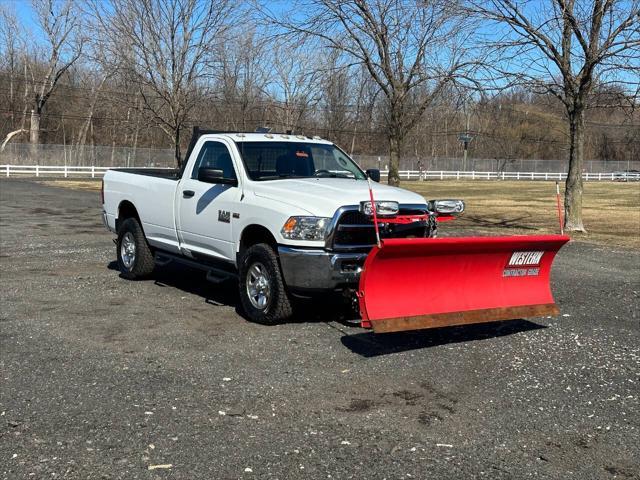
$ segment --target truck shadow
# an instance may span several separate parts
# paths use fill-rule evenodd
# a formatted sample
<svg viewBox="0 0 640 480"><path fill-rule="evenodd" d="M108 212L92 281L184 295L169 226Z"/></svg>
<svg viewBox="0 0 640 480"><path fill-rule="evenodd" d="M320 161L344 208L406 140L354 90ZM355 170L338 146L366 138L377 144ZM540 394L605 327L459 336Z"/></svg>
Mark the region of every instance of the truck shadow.
<svg viewBox="0 0 640 480"><path fill-rule="evenodd" d="M429 348L444 345L489 339L529 331L547 328L547 327L527 320L519 319L461 326L448 327L416 331L380 334L369 331L341 337L342 344L354 353L367 358L419 349Z"/></svg>
<svg viewBox="0 0 640 480"><path fill-rule="evenodd" d="M202 297L206 303L219 306L231 306L235 307L239 302L237 290L237 286L234 282L226 281L219 284L214 284L208 281L204 272L184 266L167 265L159 268L156 268L150 278L142 281L152 282L159 287L170 287L175 288L184 292ZM116 261L113 261L108 264L107 269L120 272ZM119 276L123 278L121 274Z"/></svg>
<svg viewBox="0 0 640 480"><path fill-rule="evenodd" d="M170 264L155 269L150 278L142 281L152 282L160 288L167 287L174 288L183 292L201 297L208 304L215 306L229 306L235 308L236 313L245 320L251 322L244 314L240 306L237 281L228 280L215 284L207 280L204 272L178 264ZM328 299L323 297L315 299L295 299L294 317L281 324L298 323L325 322L340 322L349 317L351 312L335 298ZM116 261L112 261L106 266L110 270L120 272ZM120 278L125 278L120 274Z"/></svg>
<svg viewBox="0 0 640 480"><path fill-rule="evenodd" d="M296 300L296 315L285 323L289 324L302 323L326 323L344 334L341 338L341 343L354 353L367 358L438 346L500 337L548 327L525 320L514 320L396 333L376 334L369 330L351 334L340 325L350 329L354 326L353 312L336 297L323 297L315 299ZM248 321L240 307L237 282L230 281L214 284L206 280L206 275L201 271L178 265L168 265L156 269L149 280L160 288L169 287L203 298L206 303L212 306L232 306L238 315ZM113 261L106 267L111 270L119 271L117 262Z"/></svg>

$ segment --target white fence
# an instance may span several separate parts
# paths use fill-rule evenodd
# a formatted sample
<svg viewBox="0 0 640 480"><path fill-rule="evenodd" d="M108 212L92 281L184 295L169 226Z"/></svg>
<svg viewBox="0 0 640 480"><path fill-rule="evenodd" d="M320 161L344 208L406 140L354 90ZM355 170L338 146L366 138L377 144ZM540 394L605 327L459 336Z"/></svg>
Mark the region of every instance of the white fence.
<svg viewBox="0 0 640 480"><path fill-rule="evenodd" d="M9 143L0 154L0 164L54 166L60 165L77 166L118 167L170 167L175 166L174 152L172 149L138 148L113 146L69 145L41 144L37 145L14 143Z"/></svg>
<svg viewBox="0 0 640 480"><path fill-rule="evenodd" d="M452 179L459 180L534 180L561 181L566 179L567 173L529 172L452 171L434 171L400 170L399 175L402 180ZM33 165L0 165L0 175L8 177L15 176L60 177L68 178L73 177L81 177L100 178L110 167L82 166L55 166ZM583 173L583 178L588 181L610 181L614 180L625 181L640 181L640 174L628 172L614 172L610 173ZM388 177L388 171L381 171L381 177Z"/></svg>
<svg viewBox="0 0 640 480"><path fill-rule="evenodd" d="M422 167L422 171L438 172L442 171L495 172L546 172L550 173L566 171L568 159L511 159L497 158L491 159L471 157L465 162L463 158L455 157L433 157L429 156L413 157L406 155L400 159L399 170L417 171ZM613 160L604 160L584 159L583 164L584 171L592 173L604 173L631 170L640 170L640 159L619 161ZM389 163L389 157L382 155L378 156L354 154L353 157L363 169L376 168L387 170ZM12 162L3 162L0 158L0 163L14 163Z"/></svg>
<svg viewBox="0 0 640 480"><path fill-rule="evenodd" d="M91 146L44 144L34 145L26 143L9 143L0 154L0 164L53 166L62 165L74 166L119 167L175 167L174 151L170 148L150 148L118 146L113 145ZM477 158L472 156L466 160L460 157L440 156L412 156L407 152L400 160L399 168L404 171L416 171L420 170L434 172L466 171L471 172L532 172L549 173L566 171L567 158L557 159ZM627 160L596 159L584 159L584 168L587 173L603 173L630 170L640 170L640 161L635 154L631 154ZM389 155L369 155L353 154L354 158L363 169L374 168L386 170L389 164Z"/></svg>
<svg viewBox="0 0 640 480"><path fill-rule="evenodd" d="M436 179L443 180L447 179L464 180L532 180L561 181L566 180L568 174L564 173L544 172L505 172L477 171L432 171L402 170L398 174L402 180L419 180ZM591 181L610 181L614 180L625 181L640 181L640 174L624 172L596 173L585 172L582 176L584 180ZM388 177L388 171L381 171L381 177Z"/></svg>
<svg viewBox="0 0 640 480"><path fill-rule="evenodd" d="M88 167L80 166L56 166L34 165L0 165L0 171L6 177L23 175L41 177L55 177L62 176L66 178L79 176L95 178L103 176L109 167L98 167L92 166Z"/></svg>
<svg viewBox="0 0 640 480"><path fill-rule="evenodd" d="M13 176L46 177L61 177L68 178L79 177L100 178L112 167L81 166L54 166L32 165L0 165L0 175L7 177ZM154 170L166 169L164 168L146 167L142 167Z"/></svg>

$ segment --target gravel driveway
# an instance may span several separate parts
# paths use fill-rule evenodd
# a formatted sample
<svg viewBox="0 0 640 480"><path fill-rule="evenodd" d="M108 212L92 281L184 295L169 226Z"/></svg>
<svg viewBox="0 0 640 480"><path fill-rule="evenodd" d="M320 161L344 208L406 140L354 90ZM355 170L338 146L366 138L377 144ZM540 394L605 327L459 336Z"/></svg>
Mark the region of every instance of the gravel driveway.
<svg viewBox="0 0 640 480"><path fill-rule="evenodd" d="M325 302L309 304L296 322L268 328L248 322L237 314L235 286L207 284L202 273L188 269L164 268L153 280L133 282L118 278L112 236L102 227L97 193L61 189L23 180L0 180L0 478L146 479L151 478L209 479L254 478L366 479L487 478L639 478L640 466L640 257L637 252L572 243L559 252L553 274L554 291L563 314L559 317L378 336L340 322L335 308ZM441 233L456 226L446 223Z"/></svg>

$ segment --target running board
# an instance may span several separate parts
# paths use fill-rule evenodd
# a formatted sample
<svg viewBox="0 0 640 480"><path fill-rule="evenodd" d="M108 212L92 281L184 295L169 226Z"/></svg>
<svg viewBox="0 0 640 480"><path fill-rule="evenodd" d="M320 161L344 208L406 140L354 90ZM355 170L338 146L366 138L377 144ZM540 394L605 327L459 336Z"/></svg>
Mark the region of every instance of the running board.
<svg viewBox="0 0 640 480"><path fill-rule="evenodd" d="M164 252L156 252L155 257L155 261L157 265L163 267L173 262L175 262L206 272L206 280L217 285L225 281L232 280L238 281L238 277L237 273L203 263L194 261L181 256L176 255Z"/></svg>

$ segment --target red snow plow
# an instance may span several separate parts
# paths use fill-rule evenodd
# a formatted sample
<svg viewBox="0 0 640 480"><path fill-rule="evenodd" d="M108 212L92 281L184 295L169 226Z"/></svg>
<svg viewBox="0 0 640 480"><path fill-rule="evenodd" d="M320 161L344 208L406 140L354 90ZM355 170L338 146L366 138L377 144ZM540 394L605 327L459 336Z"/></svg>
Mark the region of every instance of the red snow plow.
<svg viewBox="0 0 640 480"><path fill-rule="evenodd" d="M563 235L542 235L537 236L431 238L385 239L372 249L366 260L360 277L358 293L362 326L380 333L458 325L559 314L550 290L550 273L553 260L557 252L570 238Z"/></svg>

